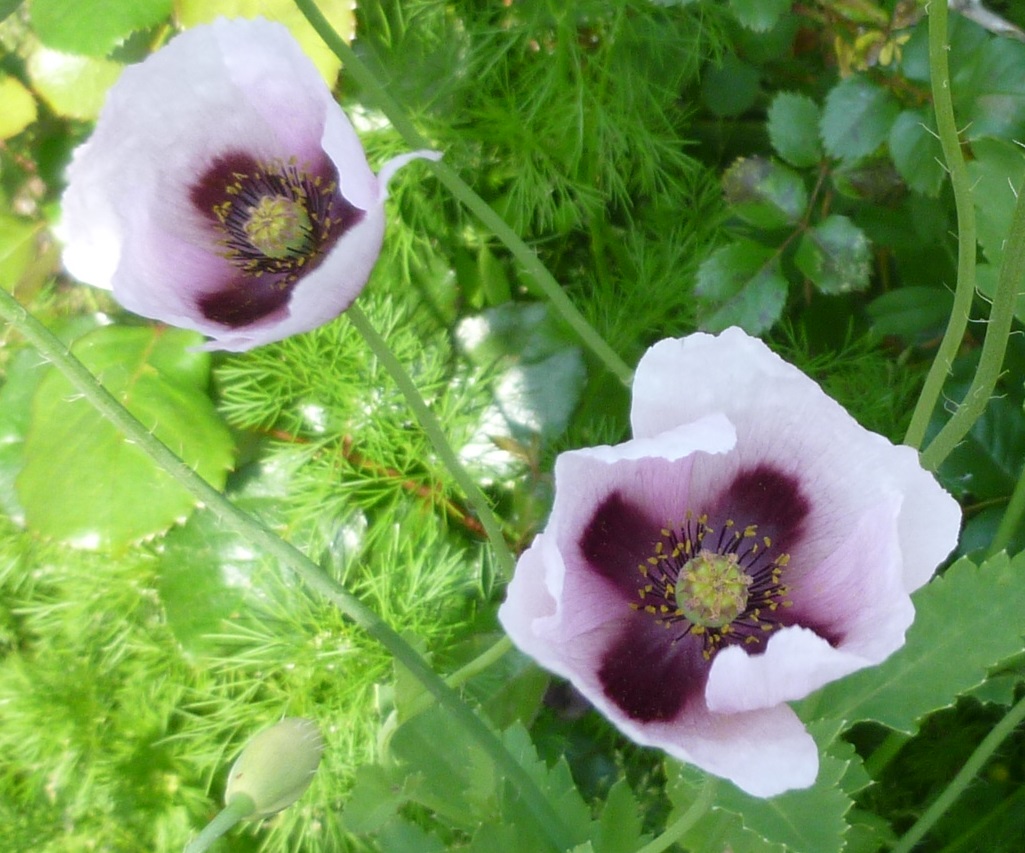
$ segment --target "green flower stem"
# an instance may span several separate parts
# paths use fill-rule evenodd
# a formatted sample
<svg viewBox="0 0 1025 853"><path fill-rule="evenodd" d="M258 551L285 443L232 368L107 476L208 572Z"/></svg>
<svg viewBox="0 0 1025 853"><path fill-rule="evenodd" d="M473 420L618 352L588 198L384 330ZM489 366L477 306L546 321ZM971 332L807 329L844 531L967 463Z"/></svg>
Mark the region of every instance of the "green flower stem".
<svg viewBox="0 0 1025 853"><path fill-rule="evenodd" d="M452 688L457 688L488 668L514 647L511 641L507 635L503 635L501 639L475 658L456 671L445 678L445 683ZM435 700L434 696L428 693L423 693L413 698L409 704L402 719L407 720L421 713L429 708Z"/></svg>
<svg viewBox="0 0 1025 853"><path fill-rule="evenodd" d="M381 644L417 679L476 741L495 763L498 770L518 791L542 831L559 850L571 847L569 834L562 820L529 775L480 717L434 672L414 649L376 614L297 549L237 507L195 472L126 410L67 349L64 344L40 323L4 289L0 287L0 314L70 381L75 388L104 416L228 527L296 573L311 589L333 603L339 610Z"/></svg>
<svg viewBox="0 0 1025 853"><path fill-rule="evenodd" d="M984 342L975 376L969 389L956 412L922 453L921 460L924 467L933 471L937 469L982 415L992 395L1001 372L1019 291L1025 278L1025 183L1017 191L1017 199L1009 233L1006 240L996 289L992 303Z"/></svg>
<svg viewBox="0 0 1025 853"><path fill-rule="evenodd" d="M636 853L661 853L671 847L706 814L714 800L718 781L710 777L706 781L698 797L678 820L666 828L663 833L636 851Z"/></svg>
<svg viewBox="0 0 1025 853"><path fill-rule="evenodd" d="M1025 465L1023 465L1016 485L986 556L991 556L1007 548L1015 533L1022 528L1023 520L1025 520Z"/></svg>
<svg viewBox="0 0 1025 853"><path fill-rule="evenodd" d="M252 814L255 810L255 804L250 797L243 795L234 797L207 825L196 838L191 841L184 849L184 853L205 853L214 842L242 820Z"/></svg>
<svg viewBox="0 0 1025 853"><path fill-rule="evenodd" d="M958 273L953 308L944 334L913 413L904 441L909 446L921 448L932 415L964 335L975 290L976 236L975 212L969 175L961 149L951 100L947 34L948 9L946 2L931 2L928 11L930 76L938 134L955 199L958 235Z"/></svg>
<svg viewBox="0 0 1025 853"><path fill-rule="evenodd" d="M358 305L353 304L347 311L347 316L352 324L360 333L375 356L395 382L442 461L464 493L485 531L492 546L500 575L507 581L512 575L515 561L506 543L502 529L486 498L460 461L449 443L439 422L424 400L411 378L385 341L374 328Z"/></svg>
<svg viewBox="0 0 1025 853"><path fill-rule="evenodd" d="M585 319L535 253L503 219L446 163L440 161L427 164L456 198L480 219L510 251L520 265L582 342L620 381L629 386L632 380L632 370ZM295 0L295 4L327 45L343 63L347 75L352 78L377 106L407 143L414 149L430 147L430 143L421 135L403 109L324 17L313 0Z"/></svg>
<svg viewBox="0 0 1025 853"><path fill-rule="evenodd" d="M958 773L943 792L892 849L893 853L909 853L924 837L969 785L1003 741L1025 720L1025 697L1012 708L979 745Z"/></svg>

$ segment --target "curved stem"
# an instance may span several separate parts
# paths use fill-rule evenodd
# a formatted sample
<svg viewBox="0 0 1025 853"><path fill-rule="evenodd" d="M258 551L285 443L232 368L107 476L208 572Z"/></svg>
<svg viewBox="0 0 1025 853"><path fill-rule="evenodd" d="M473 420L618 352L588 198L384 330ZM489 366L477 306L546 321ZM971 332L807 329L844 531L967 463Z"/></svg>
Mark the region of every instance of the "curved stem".
<svg viewBox="0 0 1025 853"><path fill-rule="evenodd" d="M713 802L717 787L717 780L710 777L706 781L698 797L680 818L668 827L658 836L650 842L637 850L636 853L660 853L668 849L687 833L708 810Z"/></svg>
<svg viewBox="0 0 1025 853"><path fill-rule="evenodd" d="M1025 719L1025 697L1012 708L979 745L959 772L942 793L911 828L892 849L894 853L909 853L956 800L972 781L999 746Z"/></svg>
<svg viewBox="0 0 1025 853"><path fill-rule="evenodd" d="M464 493L485 531L492 546L501 576L506 580L511 578L515 562L504 537L503 531L486 498L462 464L449 443L438 420L426 403L404 367L358 306L354 304L347 309L347 318L359 332L375 356L395 382L442 461Z"/></svg>
<svg viewBox="0 0 1025 853"><path fill-rule="evenodd" d="M1025 278L1025 182L1017 191L1017 199L1009 233L1006 240L996 289L992 302L986 335L975 376L969 389L957 410L921 455L922 466L934 472L963 438L983 413L994 390L1002 368L1020 286Z"/></svg>
<svg viewBox="0 0 1025 853"><path fill-rule="evenodd" d="M1025 517L1025 465L1023 465L1019 478L990 547L987 552L987 556L991 556L1005 549L1010 543L1016 532L1022 529L1022 524Z"/></svg>
<svg viewBox="0 0 1025 853"><path fill-rule="evenodd" d="M111 395L68 349L7 292L0 287L0 315L9 322L49 361L53 364L94 407L228 527L242 535L255 547L274 557L291 570L311 589L331 602L352 621L383 646L412 673L494 761L498 769L519 791L542 832L560 849L571 847L569 833L561 819L527 772L480 717L439 677L404 639L375 613L302 553L236 506L208 483L157 438Z"/></svg>
<svg viewBox="0 0 1025 853"><path fill-rule="evenodd" d="M948 60L947 25L948 11L946 2L931 2L928 13L930 74L937 129L955 200L958 235L958 272L953 306L947 327L921 392L903 442L915 448L921 448L932 415L964 335L975 290L976 234L975 213L969 176L961 149L951 99Z"/></svg>
<svg viewBox="0 0 1025 853"><path fill-rule="evenodd" d="M214 842L237 824L255 811L255 806L252 799L247 796L235 796L204 828L197 837L184 847L184 853L205 853Z"/></svg>
<svg viewBox="0 0 1025 853"><path fill-rule="evenodd" d="M445 678L445 682L449 687L457 688L488 668L513 648L512 642L507 635L503 635L498 641L475 658ZM431 694L423 693L413 698L405 712L403 720L407 720L428 709L435 700Z"/></svg>
<svg viewBox="0 0 1025 853"><path fill-rule="evenodd" d="M438 178L458 200L479 218L509 250L526 273L533 280L565 322L571 327L586 347L624 384L629 385L632 380L632 370L585 319L535 253L503 219L446 163L439 161L428 164ZM429 147L429 143L419 132L403 109L323 16L313 0L295 0L295 4L327 45L342 61L346 74L352 78L377 106L411 148Z"/></svg>

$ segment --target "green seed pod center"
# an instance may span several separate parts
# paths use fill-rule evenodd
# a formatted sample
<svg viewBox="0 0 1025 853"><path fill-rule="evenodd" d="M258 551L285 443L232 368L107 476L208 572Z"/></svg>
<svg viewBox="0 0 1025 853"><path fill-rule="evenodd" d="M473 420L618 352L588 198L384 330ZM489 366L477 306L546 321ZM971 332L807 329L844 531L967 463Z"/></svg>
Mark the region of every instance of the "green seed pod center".
<svg viewBox="0 0 1025 853"><path fill-rule="evenodd" d="M748 589L753 579L742 570L735 553L723 554L704 550L685 563L678 576L675 593L677 603L684 616L693 624L709 628L717 628L727 625L744 612L748 598Z"/></svg>

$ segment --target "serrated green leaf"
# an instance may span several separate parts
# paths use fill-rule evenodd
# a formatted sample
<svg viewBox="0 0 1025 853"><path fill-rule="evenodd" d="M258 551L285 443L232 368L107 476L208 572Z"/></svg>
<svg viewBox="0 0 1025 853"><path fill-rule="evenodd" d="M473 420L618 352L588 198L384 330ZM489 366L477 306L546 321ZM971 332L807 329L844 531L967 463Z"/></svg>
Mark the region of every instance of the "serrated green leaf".
<svg viewBox="0 0 1025 853"><path fill-rule="evenodd" d="M0 139L8 139L20 133L35 121L37 113L35 99L20 81L13 77L7 76L0 76Z"/></svg>
<svg viewBox="0 0 1025 853"><path fill-rule="evenodd" d="M27 60L27 69L34 88L58 115L74 119L91 120L97 117L102 107L108 90L117 80L124 68L119 63L104 59L73 55L49 49L40 45L33 49Z"/></svg>
<svg viewBox="0 0 1025 853"><path fill-rule="evenodd" d="M946 178L942 150L936 135L935 122L931 109L905 110L896 119L890 130L889 145L891 155L898 172L911 189L931 197L937 196Z"/></svg>
<svg viewBox="0 0 1025 853"><path fill-rule="evenodd" d="M699 325L703 330L717 332L735 324L754 336L772 327L781 315L787 296L787 283L780 270L777 251L746 240L741 240L717 250L700 265L695 292L707 305Z"/></svg>
<svg viewBox="0 0 1025 853"><path fill-rule="evenodd" d="M402 794L401 785L396 785L395 774L379 765L364 765L357 769L354 778L352 790L346 800L342 815L342 819L347 829L355 833L364 834L376 833L394 817L404 800Z"/></svg>
<svg viewBox="0 0 1025 853"><path fill-rule="evenodd" d="M827 96L821 122L821 131L826 151L834 157L846 160L854 160L870 155L887 139L892 125L900 111L900 105L891 93L863 76L852 76L836 85Z"/></svg>
<svg viewBox="0 0 1025 853"><path fill-rule="evenodd" d="M1019 145L1002 140L986 139L976 141L972 146L973 159L968 163L968 170L973 189L973 202L975 206L978 238L986 259L997 268L1003 258L1003 245L1007 235L1016 202L1015 194L1025 178L1025 153Z"/></svg>
<svg viewBox="0 0 1025 853"><path fill-rule="evenodd" d="M155 26L171 14L173 0L92 0L85 2L78 0L31 0L29 7L33 29L43 43L50 47L64 52L99 57L105 56L116 46L135 31Z"/></svg>
<svg viewBox="0 0 1025 853"><path fill-rule="evenodd" d="M828 686L805 702L812 715L839 719L848 722L873 721L913 735L919 719L935 710L952 705L958 696L984 681L988 668L1022 649L1022 636L1025 632L1025 553L1012 559L1002 553L977 566L964 558L913 595L917 617L908 632L906 645L878 667L862 670Z"/></svg>
<svg viewBox="0 0 1025 853"><path fill-rule="evenodd" d="M869 284L871 253L869 242L864 233L846 217L834 214L806 231L802 236L795 254L795 264L822 293L835 294L864 290Z"/></svg>
<svg viewBox="0 0 1025 853"><path fill-rule="evenodd" d="M605 799L605 803L599 820L595 823L590 845L595 853L634 853L648 840L648 836L642 834L642 823L639 805L626 779L620 779L610 789Z"/></svg>
<svg viewBox="0 0 1025 853"><path fill-rule="evenodd" d="M795 167L811 167L818 163L823 155L819 131L821 119L821 109L811 98L796 93L780 92L774 98L769 108L767 126L771 145L781 157Z"/></svg>
<svg viewBox="0 0 1025 853"><path fill-rule="evenodd" d="M723 175L723 192L732 214L757 227L766 229L781 228L795 225L804 216L808 201L808 195L803 178L789 167L762 157L738 158Z"/></svg>
<svg viewBox="0 0 1025 853"><path fill-rule="evenodd" d="M730 7L737 20L744 26L756 32L764 32L774 27L783 13L789 10L792 4L792 0L730 0Z"/></svg>
<svg viewBox="0 0 1025 853"><path fill-rule="evenodd" d="M131 444L54 370L42 381L33 401L32 420L24 446L24 466L17 480L18 495L32 530L86 547L118 547L164 531L188 515L196 500L137 447ZM233 442L206 393L210 355L188 350L202 341L194 333L153 327L128 327L107 326L88 334L74 343L72 351L139 420L215 487L221 487L232 458Z"/></svg>
<svg viewBox="0 0 1025 853"><path fill-rule="evenodd" d="M334 83L341 65L340 61L315 31L292 0L177 0L174 13L182 27L187 28L212 21L219 17L234 18L265 18L285 25L329 85ZM348 2L325 3L320 6L320 11L340 36L347 42L351 42L355 35L355 20L356 0Z"/></svg>

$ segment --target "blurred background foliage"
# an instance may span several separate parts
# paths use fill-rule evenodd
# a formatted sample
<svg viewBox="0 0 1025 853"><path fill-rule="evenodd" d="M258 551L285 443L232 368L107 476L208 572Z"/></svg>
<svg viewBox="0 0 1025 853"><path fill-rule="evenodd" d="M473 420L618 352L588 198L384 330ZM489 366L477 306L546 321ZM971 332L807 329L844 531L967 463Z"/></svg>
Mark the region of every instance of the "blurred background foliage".
<svg viewBox="0 0 1025 853"><path fill-rule="evenodd" d="M899 442L950 309L956 274L954 206L934 135L923 7L905 0L502 0L323 2L323 10L456 170L528 241L592 323L630 364L656 339L739 324L811 374L865 425ZM434 711L396 724L416 692L382 650L201 509L116 437L10 329L0 330L0 816L8 850L177 850L216 810L228 763L249 734L284 714L319 718L329 747L311 792L291 811L222 842L224 850L536 850L536 839L476 827L496 813L511 827L517 812L499 783L471 764L443 771L428 745L451 734ZM62 273L52 227L58 219L63 170L125 64L140 60L180 29L220 15L261 15L286 22L333 84L377 164L404 145L286 0L30 0L0 3L0 285L17 296L212 482L311 556L417 644L443 672L458 668L493 641L501 589L477 523L392 385L344 317L314 332L240 355L192 353L196 338L143 323ZM510 544L523 547L545 520L554 454L569 447L622 440L628 433L628 393L579 347L505 249L423 171L410 168L394 181L384 254L360 303L411 373L466 463L498 508ZM687 802L693 781L659 757L633 747L518 656L510 655L465 687L509 741L532 754L538 779L590 833L594 851L631 850ZM978 206L980 272L974 319L983 320L1025 161L1025 6L1009 0L988 5L1006 28L951 16L952 93ZM854 779L855 750L830 760L847 798L833 808L848 850L873 851L907 828L1021 687L1023 659L1002 648L1007 658L976 693L934 714L900 752ZM998 396L940 473L967 510L962 552L978 557L991 539L1025 461L1025 338L1013 335ZM927 849L973 849L1020 850L1025 737L1011 740L966 801L942 821ZM801 849L801 840L738 824L726 810L701 830L710 850L718 832L755 850ZM945 392L955 402L973 376L983 325L973 324ZM863 722L848 738L862 758L888 741L881 722Z"/></svg>

